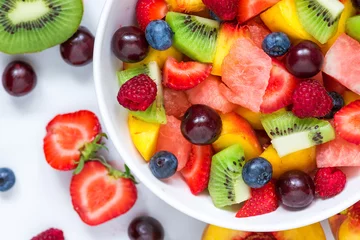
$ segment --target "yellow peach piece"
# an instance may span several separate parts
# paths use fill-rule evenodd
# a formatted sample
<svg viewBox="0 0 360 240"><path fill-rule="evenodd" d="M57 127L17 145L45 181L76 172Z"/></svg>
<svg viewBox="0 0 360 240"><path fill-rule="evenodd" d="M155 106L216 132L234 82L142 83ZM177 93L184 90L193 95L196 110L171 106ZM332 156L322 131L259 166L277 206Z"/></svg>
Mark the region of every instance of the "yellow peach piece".
<svg viewBox="0 0 360 240"><path fill-rule="evenodd" d="M347 90L343 93L343 97L344 99L345 105L347 105L352 102L360 99L360 95L357 94L349 90Z"/></svg>
<svg viewBox="0 0 360 240"><path fill-rule="evenodd" d="M235 110L236 113L246 119L254 129L258 130L262 130L264 129L262 125L260 120L261 114L262 113L257 113L253 112L250 110L241 106L236 109Z"/></svg>

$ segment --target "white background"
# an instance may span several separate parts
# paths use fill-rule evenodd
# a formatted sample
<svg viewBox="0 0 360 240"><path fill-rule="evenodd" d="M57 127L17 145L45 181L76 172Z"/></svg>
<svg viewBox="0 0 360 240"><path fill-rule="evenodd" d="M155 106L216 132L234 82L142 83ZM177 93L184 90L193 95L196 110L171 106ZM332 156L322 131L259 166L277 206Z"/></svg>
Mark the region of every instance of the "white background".
<svg viewBox="0 0 360 240"><path fill-rule="evenodd" d="M58 46L40 53L21 56L11 56L0 54L0 74L11 60L24 60L30 63L36 71L38 78L38 83L35 89L29 95L19 98L10 97L0 85L0 167L8 167L14 170L17 180L15 186L11 191L0 194L0 240L28 240L33 236L46 229L52 227L60 228L64 231L66 240L127 240L127 228L130 221L135 217L141 215L150 215L158 219L164 226L167 240L196 240L200 239L205 224L188 217L172 208L155 196L141 184L138 185L139 198L134 208L123 216L99 226L95 227L90 227L84 224L72 208L69 192L71 173L55 171L46 164L42 149L42 140L45 134L45 127L48 121L57 114L75 111L82 109L88 109L99 115L92 79L92 64L78 68L67 65L60 57ZM95 34L97 23L105 0L85 0L85 13L82 25L87 27ZM107 145L110 149L109 159L121 162L120 158L109 140Z"/></svg>

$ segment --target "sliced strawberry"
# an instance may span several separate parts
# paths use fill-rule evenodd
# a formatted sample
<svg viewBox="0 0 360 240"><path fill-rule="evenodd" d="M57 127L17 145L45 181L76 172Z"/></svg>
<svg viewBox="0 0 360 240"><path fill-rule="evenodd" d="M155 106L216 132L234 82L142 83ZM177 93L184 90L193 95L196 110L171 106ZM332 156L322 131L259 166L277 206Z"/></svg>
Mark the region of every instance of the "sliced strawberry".
<svg viewBox="0 0 360 240"><path fill-rule="evenodd" d="M98 225L121 215L125 213L131 209L137 200L137 190L130 172L123 173L108 166L106 167L98 161L90 161L85 163L83 170L80 173L73 176L71 181L70 192L74 209L79 215L83 222L92 226Z"/></svg>
<svg viewBox="0 0 360 240"><path fill-rule="evenodd" d="M66 114L58 115L49 122L46 128L47 133L43 141L43 148L46 160L50 166L56 169L65 171L74 169L77 165L77 162L81 160L86 160L102 146L96 143L101 139L101 125L96 115L89 111L84 110Z"/></svg>
<svg viewBox="0 0 360 240"><path fill-rule="evenodd" d="M203 0L203 3L212 11L222 20L229 21L233 20L236 17L238 5L239 0Z"/></svg>
<svg viewBox="0 0 360 240"><path fill-rule="evenodd" d="M334 91L340 94L343 94L347 89L347 88L337 81L337 80L323 72L322 71L323 81L324 87L325 87L327 91L332 92L330 91Z"/></svg>
<svg viewBox="0 0 360 240"><path fill-rule="evenodd" d="M337 133L345 140L351 143L358 144L360 144L360 127L359 129L360 121L360 100L357 100L347 105L335 114L334 119L335 128Z"/></svg>
<svg viewBox="0 0 360 240"><path fill-rule="evenodd" d="M141 29L145 31L146 28L149 23L153 20L157 20L161 19L165 17L168 11L168 8L166 3L165 0L138 0L136 7L136 17L138 24Z"/></svg>
<svg viewBox="0 0 360 240"><path fill-rule="evenodd" d="M163 70L163 83L166 87L171 88L175 90L186 90L190 89L194 87L203 81L209 76L212 69L212 65L192 61L190 62L177 62L175 58L169 56L165 64Z"/></svg>
<svg viewBox="0 0 360 240"><path fill-rule="evenodd" d="M270 74L270 78L260 109L261 113L271 113L289 105L292 103L292 96L299 82L299 80L287 71L284 65L280 61L273 59L272 61L273 67Z"/></svg>
<svg viewBox="0 0 360 240"><path fill-rule="evenodd" d="M243 23L252 18L256 16L262 12L276 4L276 3L280 1L281 0L239 0L238 10L238 14L237 18L239 23Z"/></svg>
<svg viewBox="0 0 360 240"><path fill-rule="evenodd" d="M193 194L196 195L198 194L207 188L210 174L211 162L212 153L212 149L211 145L200 146L198 145L192 145L190 156L188 161L186 165L181 171L181 173Z"/></svg>
<svg viewBox="0 0 360 240"><path fill-rule="evenodd" d="M275 185L272 181L268 183L263 187L258 189L251 189L251 198L245 202L243 206L241 208L236 215L237 218L241 218L245 217L256 216L268 213L275 211L278 207L278 199L276 194Z"/></svg>

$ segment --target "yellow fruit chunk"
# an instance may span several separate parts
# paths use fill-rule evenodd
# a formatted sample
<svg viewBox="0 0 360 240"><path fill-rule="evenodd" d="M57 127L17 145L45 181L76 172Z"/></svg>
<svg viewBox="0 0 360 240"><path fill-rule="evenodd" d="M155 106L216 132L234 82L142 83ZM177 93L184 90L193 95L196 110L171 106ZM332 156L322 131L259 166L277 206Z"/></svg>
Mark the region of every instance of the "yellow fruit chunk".
<svg viewBox="0 0 360 240"><path fill-rule="evenodd" d="M352 102L360 99L360 95L357 94L351 91L347 90L343 93L343 97L344 99L345 105L347 105Z"/></svg>
<svg viewBox="0 0 360 240"><path fill-rule="evenodd" d="M359 240L360 238L360 227L359 223L360 219L351 219L349 216L341 225L339 231L338 239L341 240Z"/></svg>
<svg viewBox="0 0 360 240"><path fill-rule="evenodd" d="M191 12L199 12L205 9L205 5L203 4L202 0L166 0L167 3L169 8L171 11L180 12L190 13Z"/></svg>
<svg viewBox="0 0 360 240"><path fill-rule="evenodd" d="M139 62L135 63L124 63L124 69L135 68L143 65L153 61L156 61L161 70L165 62L169 56L174 57L177 61L181 61L183 57L182 53L181 53L173 47L171 47L168 49L163 51L159 51L154 49L150 47L149 52L146 58Z"/></svg>
<svg viewBox="0 0 360 240"><path fill-rule="evenodd" d="M154 155L157 141L160 127L160 124L149 123L138 119L130 114L129 113L128 120L128 124L131 137L134 144L136 148L145 160L149 161L152 156Z"/></svg>
<svg viewBox="0 0 360 240"><path fill-rule="evenodd" d="M257 157L261 154L262 151L261 146L253 129L249 123L242 117L232 112L230 113L220 115L222 120L222 131L218 140L213 143L213 146L216 152L220 151L236 143L241 145L244 150L246 160Z"/></svg>
<svg viewBox="0 0 360 240"><path fill-rule="evenodd" d="M313 147L295 152L280 158L275 150L271 144L260 156L268 160L272 164L273 170L273 177L278 178L284 173L290 170L300 170L306 172L310 172L316 168L316 147Z"/></svg>
<svg viewBox="0 0 360 240"><path fill-rule="evenodd" d="M322 227L320 223L317 223L299 228L283 231L278 232L274 234L277 240L326 240L326 237Z"/></svg>
<svg viewBox="0 0 360 240"><path fill-rule="evenodd" d="M264 129L262 125L260 120L261 114L261 113L252 112L252 111L246 108L240 106L236 109L235 110L236 113L246 119L251 125L254 129L258 130L262 130Z"/></svg>

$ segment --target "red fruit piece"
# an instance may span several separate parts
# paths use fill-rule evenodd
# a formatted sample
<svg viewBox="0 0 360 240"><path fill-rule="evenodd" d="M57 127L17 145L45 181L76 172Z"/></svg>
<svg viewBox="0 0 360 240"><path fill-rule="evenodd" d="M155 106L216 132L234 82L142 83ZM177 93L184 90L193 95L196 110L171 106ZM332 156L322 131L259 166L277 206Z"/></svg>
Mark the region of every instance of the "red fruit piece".
<svg viewBox="0 0 360 240"><path fill-rule="evenodd" d="M334 122L336 131L340 136L342 138L347 141L351 143L358 144L360 144L360 131L359 127L360 121L360 100L356 100L343 108L335 114L334 118Z"/></svg>
<svg viewBox="0 0 360 240"><path fill-rule="evenodd" d="M134 111L145 111L154 101L156 97L157 93L157 88L156 84L150 77L145 74L141 74L134 77L126 82L120 87L117 98L119 104L128 109Z"/></svg>
<svg viewBox="0 0 360 240"><path fill-rule="evenodd" d="M137 199L137 190L132 177L129 171L124 173L112 168L109 169L98 161L91 161L85 163L83 170L78 174L73 176L70 185L70 191L72 202L74 209L79 215L83 222L92 226L98 225L121 215L125 213L133 207Z"/></svg>
<svg viewBox="0 0 360 240"><path fill-rule="evenodd" d="M328 167L326 168L322 168L318 169L316 173L314 178L315 190L316 194L323 199L331 198L332 197L337 195L345 188L346 180L346 176L340 169L332 167Z"/></svg>
<svg viewBox="0 0 360 240"><path fill-rule="evenodd" d="M251 38L256 46L260 48L262 48L262 43L266 36L272 32L266 27L267 26L260 21L262 20L255 20L253 19L246 23L248 24L244 25L247 26L249 30Z"/></svg>
<svg viewBox="0 0 360 240"><path fill-rule="evenodd" d="M243 206L241 208L236 215L237 218L241 218L245 217L256 216L268 213L275 211L278 207L278 199L276 193L275 186L273 181L272 181L268 183L264 186L264 187L256 189L251 189L251 198L245 202Z"/></svg>
<svg viewBox="0 0 360 240"><path fill-rule="evenodd" d="M200 146L198 145L192 145L191 151L188 162L187 162L186 166L182 169L181 173L190 189L193 194L196 195L200 193L205 190L208 186L211 164L212 153L212 149L211 145Z"/></svg>
<svg viewBox="0 0 360 240"><path fill-rule="evenodd" d="M252 18L256 16L267 9L271 7L280 1L281 0L239 0L238 11L237 19L239 23L243 23Z"/></svg>
<svg viewBox="0 0 360 240"><path fill-rule="evenodd" d="M33 240L62 240L66 239L64 237L63 231L58 229L52 228L49 229L43 232L32 238L30 239Z"/></svg>
<svg viewBox="0 0 360 240"><path fill-rule="evenodd" d="M263 101L260 107L260 111L263 113L271 113L289 105L292 103L292 96L296 88L300 81L287 71L285 67L279 60L273 59L272 63L273 67L270 74L270 79L264 96Z"/></svg>
<svg viewBox="0 0 360 240"><path fill-rule="evenodd" d="M348 89L337 81L337 80L323 72L322 73L324 86L328 92L334 91L340 94L342 94Z"/></svg>
<svg viewBox="0 0 360 240"><path fill-rule="evenodd" d="M74 169L77 165L77 162L81 160L85 161L94 153L102 147L101 144L98 143L102 135L100 122L95 114L86 110L82 110L76 112L58 115L49 122L46 128L47 133L43 141L43 148L46 160L50 166L56 169L65 171Z"/></svg>
<svg viewBox="0 0 360 240"><path fill-rule="evenodd" d="M136 18L139 26L144 32L146 28L146 27L151 21L155 20L159 20L165 17L168 11L168 8L166 3L165 0L138 0L137 4L136 5Z"/></svg>
<svg viewBox="0 0 360 240"><path fill-rule="evenodd" d="M186 111L191 105L191 104L188 100L186 93L182 91L178 91L167 88L164 88L164 105L167 116L168 115L178 118L182 117Z"/></svg>
<svg viewBox="0 0 360 240"><path fill-rule="evenodd" d="M221 19L226 21L228 20L232 20L236 17L237 13L238 5L239 0L203 0L203 3Z"/></svg>
<svg viewBox="0 0 360 240"><path fill-rule="evenodd" d="M326 90L318 81L312 80L305 80L300 83L294 91L292 99L293 103L293 107L292 112L300 118L313 117L323 117L330 112L333 106L333 102L331 97L328 94Z"/></svg>
<svg viewBox="0 0 360 240"><path fill-rule="evenodd" d="M175 58L169 56L165 63L163 70L163 84L167 87L176 90L186 90L190 89L194 87L204 80L209 76L212 69L212 65L192 61L188 62L177 62Z"/></svg>

